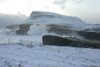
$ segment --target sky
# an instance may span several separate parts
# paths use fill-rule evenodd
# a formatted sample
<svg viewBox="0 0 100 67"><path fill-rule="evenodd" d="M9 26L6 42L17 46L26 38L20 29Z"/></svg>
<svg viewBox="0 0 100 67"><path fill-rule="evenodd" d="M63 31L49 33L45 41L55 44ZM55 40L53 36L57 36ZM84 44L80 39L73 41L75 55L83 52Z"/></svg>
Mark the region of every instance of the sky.
<svg viewBox="0 0 100 67"><path fill-rule="evenodd" d="M74 16L78 17L87 22L96 24L100 24L100 18L99 20L100 16L100 0L0 0L0 13L11 14L24 14L28 16L30 15L32 11L44 11L53 12L69 16Z"/></svg>
<svg viewBox="0 0 100 67"><path fill-rule="evenodd" d="M0 13L0 29L4 29L5 27L10 25L23 23L28 17L26 15L20 14L6 14Z"/></svg>

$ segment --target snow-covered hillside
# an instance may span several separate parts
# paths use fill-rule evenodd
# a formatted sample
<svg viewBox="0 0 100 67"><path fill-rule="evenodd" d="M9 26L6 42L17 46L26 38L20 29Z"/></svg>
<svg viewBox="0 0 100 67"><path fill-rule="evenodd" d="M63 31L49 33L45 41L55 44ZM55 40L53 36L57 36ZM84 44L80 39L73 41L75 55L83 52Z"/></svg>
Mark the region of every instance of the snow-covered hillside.
<svg viewBox="0 0 100 67"><path fill-rule="evenodd" d="M48 32L48 30L52 30L56 29L58 31L62 31L62 30L66 31L70 30L77 31L83 30L82 31L86 29L91 29L89 31L95 32L99 32L100 31L99 28L100 30L100 25L88 24L80 19L81 18L70 16L65 16L60 14L49 12L35 11L33 11L29 17L23 24L24 25L18 24L19 26L14 25L8 26L7 27L7 28L11 28L11 30L12 32L10 33L14 32L12 30L16 30L15 31L19 29L20 31L19 30L18 35L19 33L23 35L24 33L29 35L33 35L37 33L38 34L46 34L44 33ZM49 33L55 33L53 30L53 32L49 31ZM27 29L28 29L26 32L23 32ZM26 24L28 26L28 28L26 26ZM27 24L29 24L29 27L28 25ZM18 28L19 27L21 28ZM13 28L15 29L12 29Z"/></svg>
<svg viewBox="0 0 100 67"><path fill-rule="evenodd" d="M31 26L29 31L31 31L37 28L39 29L39 27L41 31L43 29L44 31L44 26L46 31L48 29L47 25L51 24L60 25L64 25L68 28L70 28L70 29L79 31L80 30L91 29L91 32L93 28L100 28L100 25L92 24L88 24L79 18L78 17L68 16L63 15L55 13L49 12L35 11L33 11L30 16L24 23L25 24L34 24L34 25ZM35 24L39 24L39 25L36 26Z"/></svg>
<svg viewBox="0 0 100 67"><path fill-rule="evenodd" d="M77 25L81 24L85 24L86 23L77 17L67 16L66 16L55 13L48 12L34 11L33 11L30 16L26 21L26 23L33 23L42 24L40 23L44 24L42 23L47 24L73 24Z"/></svg>

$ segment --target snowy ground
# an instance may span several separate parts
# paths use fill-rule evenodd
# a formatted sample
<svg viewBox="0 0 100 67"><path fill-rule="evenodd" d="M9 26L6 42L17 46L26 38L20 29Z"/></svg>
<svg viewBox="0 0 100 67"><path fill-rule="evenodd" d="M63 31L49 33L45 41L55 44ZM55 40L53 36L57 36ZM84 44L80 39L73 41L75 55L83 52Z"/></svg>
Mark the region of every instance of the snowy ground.
<svg viewBox="0 0 100 67"><path fill-rule="evenodd" d="M66 47L68 46L64 47L50 46L46 46L42 45L39 41L41 40L37 41L38 37L36 40L36 37L34 37L35 43L33 41L33 46L26 45L14 44L0 44L0 67L100 67L100 49L96 49L84 48L80 48ZM17 38L21 38L24 37L23 39L27 38L28 37L20 36L18 37L17 35ZM1 39L2 37L2 40L4 36L0 36ZM7 38L11 37L9 38L13 37L12 38L14 37L10 36ZM5 37L7 37L6 35Z"/></svg>
<svg viewBox="0 0 100 67"><path fill-rule="evenodd" d="M0 34L0 67L100 67L100 49L83 48L68 47L66 46L67 47L54 46L50 46L42 45L42 36L37 34L30 36L32 35L26 36L9 35L5 35L4 32L1 36ZM9 37L10 39L10 45L9 42ZM20 41L21 39L21 43Z"/></svg>

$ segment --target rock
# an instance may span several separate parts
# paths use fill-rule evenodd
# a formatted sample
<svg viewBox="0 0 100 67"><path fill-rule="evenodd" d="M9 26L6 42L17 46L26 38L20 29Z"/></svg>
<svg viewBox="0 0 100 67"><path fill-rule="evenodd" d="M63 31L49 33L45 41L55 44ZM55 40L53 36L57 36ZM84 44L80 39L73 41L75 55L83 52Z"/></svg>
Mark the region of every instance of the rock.
<svg viewBox="0 0 100 67"><path fill-rule="evenodd" d="M72 41L66 39L58 36L48 35L44 35L46 36L43 36L42 40L43 38L43 45L51 45L64 46L68 46L66 45L72 42Z"/></svg>
<svg viewBox="0 0 100 67"><path fill-rule="evenodd" d="M46 26L50 29L46 30L50 33L53 33L58 35L62 35L73 36L77 35L76 31L70 29L73 28L69 25L61 25L53 24L49 24Z"/></svg>
<svg viewBox="0 0 100 67"><path fill-rule="evenodd" d="M17 30L19 29L19 25L17 24L13 24L15 25L6 26L6 29Z"/></svg>
<svg viewBox="0 0 100 67"><path fill-rule="evenodd" d="M20 24L19 27L20 29L16 31L16 34L19 35L27 35L28 30L29 32L30 26L33 24Z"/></svg>
<svg viewBox="0 0 100 67"><path fill-rule="evenodd" d="M77 47L90 48L100 48L100 42L98 43L99 42L94 42L86 40L80 40L73 38L67 38L69 37L66 38L58 36L50 35L44 35L42 38L43 42L43 45L49 45L62 46L68 46Z"/></svg>
<svg viewBox="0 0 100 67"><path fill-rule="evenodd" d="M16 34L21 35L27 35L27 31L28 32L31 25L37 26L37 28L41 28L41 26L45 27L48 29L44 30L47 31L49 33L53 33L58 35L62 35L73 36L77 35L76 31L71 30L72 27L69 25L65 25L51 24L44 24L45 25L43 26L43 24L21 24L19 26L19 30L16 31ZM33 30L34 30L34 29L33 28ZM45 33L46 32L44 32L44 33Z"/></svg>
<svg viewBox="0 0 100 67"><path fill-rule="evenodd" d="M70 40L70 39L57 36L51 35L47 35L43 36L42 40L43 38L43 45L52 45L63 46L67 46L80 47L84 45L80 45L82 44L74 40Z"/></svg>
<svg viewBox="0 0 100 67"><path fill-rule="evenodd" d="M78 31L78 33L81 37L82 36L87 39L91 40L95 40L100 41L100 33L94 32L81 31Z"/></svg>

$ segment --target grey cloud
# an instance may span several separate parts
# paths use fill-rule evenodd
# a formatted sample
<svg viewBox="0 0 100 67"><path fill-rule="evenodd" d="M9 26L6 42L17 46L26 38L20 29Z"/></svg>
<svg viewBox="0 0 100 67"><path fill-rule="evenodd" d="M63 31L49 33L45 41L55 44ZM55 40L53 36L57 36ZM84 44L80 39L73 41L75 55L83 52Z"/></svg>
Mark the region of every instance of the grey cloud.
<svg viewBox="0 0 100 67"><path fill-rule="evenodd" d="M67 1L71 1L72 3L77 4L83 2L85 0L56 0L52 3L60 5L64 5Z"/></svg>
<svg viewBox="0 0 100 67"><path fill-rule="evenodd" d="M55 4L64 5L67 0L55 0L54 3Z"/></svg>
<svg viewBox="0 0 100 67"><path fill-rule="evenodd" d="M56 6L56 4L62 6L59 8L64 9L67 7L64 5L68 3L66 2L72 2L74 4L78 4L84 1L85 0L56 0L53 2Z"/></svg>
<svg viewBox="0 0 100 67"><path fill-rule="evenodd" d="M65 9L65 5L64 4L61 8L61 9Z"/></svg>
<svg viewBox="0 0 100 67"><path fill-rule="evenodd" d="M0 0L1 3L3 0Z"/></svg>
<svg viewBox="0 0 100 67"><path fill-rule="evenodd" d="M72 1L74 4L78 4L84 1L85 0L72 0Z"/></svg>
<svg viewBox="0 0 100 67"><path fill-rule="evenodd" d="M4 14L0 13L0 29L4 28L9 25L22 23L25 19L26 21L27 16L21 14L15 15L9 15L11 14L7 15L9 14Z"/></svg>
<svg viewBox="0 0 100 67"><path fill-rule="evenodd" d="M52 3L62 6L59 8L64 9L65 9L65 3L69 0L56 0Z"/></svg>
<svg viewBox="0 0 100 67"><path fill-rule="evenodd" d="M48 9L51 7L49 6L44 7Z"/></svg>
<svg viewBox="0 0 100 67"><path fill-rule="evenodd" d="M8 0L0 0L0 2L3 2Z"/></svg>

